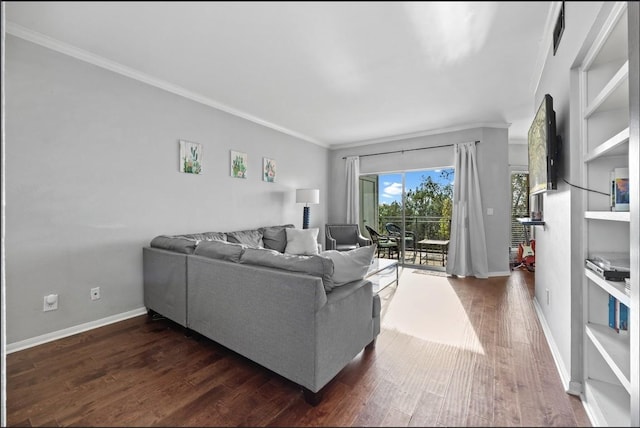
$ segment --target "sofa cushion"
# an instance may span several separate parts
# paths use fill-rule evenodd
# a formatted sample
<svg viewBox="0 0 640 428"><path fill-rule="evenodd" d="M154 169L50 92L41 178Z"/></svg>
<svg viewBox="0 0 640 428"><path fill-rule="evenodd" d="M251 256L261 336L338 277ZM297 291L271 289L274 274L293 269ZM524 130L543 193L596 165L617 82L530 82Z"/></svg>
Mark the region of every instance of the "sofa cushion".
<svg viewBox="0 0 640 428"><path fill-rule="evenodd" d="M286 254L303 255L314 255L318 254L317 235L318 237L318 228L302 229L289 228L285 229L286 233L287 243L284 251Z"/></svg>
<svg viewBox="0 0 640 428"><path fill-rule="evenodd" d="M244 244L238 244L224 241L214 240L212 241L201 241L195 248L194 254L207 257L239 263L242 253L246 247Z"/></svg>
<svg viewBox="0 0 640 428"><path fill-rule="evenodd" d="M332 259L334 266L334 271L332 279L335 287L337 287L355 281L363 279L371 265L376 249L376 245L369 245L347 251L329 250L323 252L319 255Z"/></svg>
<svg viewBox="0 0 640 428"><path fill-rule="evenodd" d="M254 248L263 248L263 242L262 240L263 236L262 232L258 229L253 229L249 230L237 231L227 233L227 239L229 242L243 244L249 247Z"/></svg>
<svg viewBox="0 0 640 428"><path fill-rule="evenodd" d="M179 236L159 235L150 241L150 246L156 248L188 254L193 254L194 251L199 241L196 239Z"/></svg>
<svg viewBox="0 0 640 428"><path fill-rule="evenodd" d="M242 263L269 267L321 277L325 291L330 292L333 288L333 283L332 278L334 271L333 261L331 259L317 255L305 256L281 253L275 250L266 249L246 248L243 252L240 259Z"/></svg>
<svg viewBox="0 0 640 428"><path fill-rule="evenodd" d="M282 253L284 252L286 247L287 241L286 233L285 228L292 228L295 226L292 224L287 224L287 225L264 227L257 229L263 233L262 239L264 248L276 250Z"/></svg>

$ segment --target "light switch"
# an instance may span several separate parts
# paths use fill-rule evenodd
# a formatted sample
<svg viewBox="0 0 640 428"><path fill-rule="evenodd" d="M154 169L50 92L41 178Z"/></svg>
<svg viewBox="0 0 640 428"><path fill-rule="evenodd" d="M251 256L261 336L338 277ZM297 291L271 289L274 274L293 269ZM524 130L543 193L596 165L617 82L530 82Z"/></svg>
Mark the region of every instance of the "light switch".
<svg viewBox="0 0 640 428"><path fill-rule="evenodd" d="M493 215L494 213L494 212L493 208L487 208L487 215Z"/></svg>

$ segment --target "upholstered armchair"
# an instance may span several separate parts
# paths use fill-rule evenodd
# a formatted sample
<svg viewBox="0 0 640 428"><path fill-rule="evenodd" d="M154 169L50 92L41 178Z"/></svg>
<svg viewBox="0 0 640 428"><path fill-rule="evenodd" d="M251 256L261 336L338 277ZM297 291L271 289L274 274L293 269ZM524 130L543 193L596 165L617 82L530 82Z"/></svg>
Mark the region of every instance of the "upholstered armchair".
<svg viewBox="0 0 640 428"><path fill-rule="evenodd" d="M363 246L371 245L371 241L363 236L360 232L358 224L326 224L325 228L326 246L326 250L348 251Z"/></svg>

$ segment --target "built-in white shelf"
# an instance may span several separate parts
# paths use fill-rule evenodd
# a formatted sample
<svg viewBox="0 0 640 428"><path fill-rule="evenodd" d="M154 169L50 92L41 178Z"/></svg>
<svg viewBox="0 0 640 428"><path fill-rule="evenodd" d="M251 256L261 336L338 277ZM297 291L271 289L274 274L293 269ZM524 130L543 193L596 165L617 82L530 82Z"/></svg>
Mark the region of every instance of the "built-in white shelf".
<svg viewBox="0 0 640 428"><path fill-rule="evenodd" d="M637 162L632 155L636 137L632 114L634 105L629 88L638 81L638 73L634 62L630 60L629 52L637 52L637 8L627 10L632 1L603 2L601 20L593 24L593 39L585 39L586 54L581 64L577 88L570 96L583 108L573 124L580 122L580 137L583 153L581 171L585 187L602 186L610 175L612 168L628 166L630 173L629 189L637 189ZM594 426L639 426L638 383L637 265L630 264L630 273L634 297L627 293L624 281L608 281L584 265L581 290L583 330L583 402ZM582 192L583 222L582 254L595 254L626 234L630 237L628 245L626 239L613 246L625 256L637 250L637 238L638 214L633 205L631 211L610 211L602 201L594 199L586 192ZM609 326L608 317L610 295L629 308L629 330L618 332ZM633 11L635 18L629 16L629 11ZM608 237L612 241L603 243Z"/></svg>
<svg viewBox="0 0 640 428"><path fill-rule="evenodd" d="M626 106L628 102L628 81L629 63L626 61L607 84L602 89L587 108L585 112L584 118L587 119L597 112L600 111L622 108Z"/></svg>
<svg viewBox="0 0 640 428"><path fill-rule="evenodd" d="M603 426L622 427L626 427L630 426L630 406L629 395L623 387L594 379L587 379L585 383L585 395L591 411L595 413L597 423Z"/></svg>
<svg viewBox="0 0 640 428"><path fill-rule="evenodd" d="M622 333L618 333L608 326L591 323L587 323L585 327L586 333L595 347L609 366L627 392L630 392L630 342L628 332ZM629 400L627 395L626 401Z"/></svg>
<svg viewBox="0 0 640 428"><path fill-rule="evenodd" d="M625 285L624 281L609 281L602 278L590 269L585 268L585 275L593 282L600 287L609 294L613 296L628 307L630 307L630 296L625 291Z"/></svg>
<svg viewBox="0 0 640 428"><path fill-rule="evenodd" d="M585 157L584 162L590 162L596 159L606 156L616 156L628 154L629 129L628 127L623 130L603 143L591 150Z"/></svg>
<svg viewBox="0 0 640 428"><path fill-rule="evenodd" d="M610 221L630 222L630 212L626 211L587 211L583 214L585 219L590 219Z"/></svg>

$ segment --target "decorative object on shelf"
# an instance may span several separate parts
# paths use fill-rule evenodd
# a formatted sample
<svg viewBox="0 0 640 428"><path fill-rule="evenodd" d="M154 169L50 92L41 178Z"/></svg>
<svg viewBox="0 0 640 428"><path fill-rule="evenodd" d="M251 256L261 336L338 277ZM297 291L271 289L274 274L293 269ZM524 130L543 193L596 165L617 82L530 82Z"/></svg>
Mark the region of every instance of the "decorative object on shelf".
<svg viewBox="0 0 640 428"><path fill-rule="evenodd" d="M613 170L612 195L613 211L629 211L629 172L628 168L616 168Z"/></svg>
<svg viewBox="0 0 640 428"><path fill-rule="evenodd" d="M303 211L303 229L309 229L309 219L310 215L309 210L309 204L319 204L319 189L296 189L296 202L305 204Z"/></svg>
<svg viewBox="0 0 640 428"><path fill-rule="evenodd" d="M602 278L608 281L622 281L630 276L630 257L625 253L613 253L608 253L594 254L589 258L585 259L585 266Z"/></svg>
<svg viewBox="0 0 640 428"><path fill-rule="evenodd" d="M239 152L231 150L230 153L230 160L231 176L237 178L246 178L247 170L248 157L246 153Z"/></svg>
<svg viewBox="0 0 640 428"><path fill-rule="evenodd" d="M263 181L270 182L272 183L276 181L276 160L263 157Z"/></svg>
<svg viewBox="0 0 640 428"><path fill-rule="evenodd" d="M179 171L185 173L200 174L202 171L202 147L200 143L190 142L183 140L179 140L180 153L179 158Z"/></svg>

